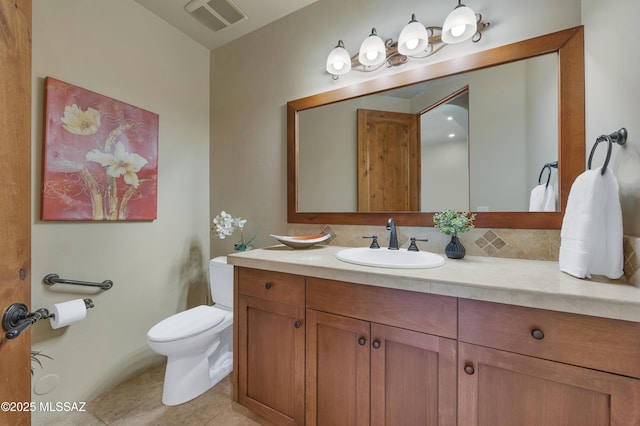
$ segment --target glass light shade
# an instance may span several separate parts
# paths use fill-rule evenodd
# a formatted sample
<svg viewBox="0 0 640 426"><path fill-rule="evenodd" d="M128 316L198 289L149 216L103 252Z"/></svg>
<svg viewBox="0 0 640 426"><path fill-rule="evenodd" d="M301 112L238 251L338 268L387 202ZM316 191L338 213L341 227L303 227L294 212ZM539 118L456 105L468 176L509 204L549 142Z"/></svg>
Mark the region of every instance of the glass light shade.
<svg viewBox="0 0 640 426"><path fill-rule="evenodd" d="M475 12L467 6L462 5L455 8L447 17L444 23L442 31L442 40L444 43L451 44L459 43L467 40L472 37L477 31L477 22Z"/></svg>
<svg viewBox="0 0 640 426"><path fill-rule="evenodd" d="M424 25L419 22L412 20L403 29L400 34L398 42L398 53L409 56L421 53L427 48L429 43L427 31Z"/></svg>
<svg viewBox="0 0 640 426"><path fill-rule="evenodd" d="M359 53L359 62L366 66L374 66L381 65L386 59L386 48L383 40L372 31L372 34L365 39L361 45Z"/></svg>
<svg viewBox="0 0 640 426"><path fill-rule="evenodd" d="M348 52L344 47L341 41L340 41L337 47L334 48L330 53L327 59L326 68L327 72L333 75L342 75L348 73L351 69L351 58Z"/></svg>

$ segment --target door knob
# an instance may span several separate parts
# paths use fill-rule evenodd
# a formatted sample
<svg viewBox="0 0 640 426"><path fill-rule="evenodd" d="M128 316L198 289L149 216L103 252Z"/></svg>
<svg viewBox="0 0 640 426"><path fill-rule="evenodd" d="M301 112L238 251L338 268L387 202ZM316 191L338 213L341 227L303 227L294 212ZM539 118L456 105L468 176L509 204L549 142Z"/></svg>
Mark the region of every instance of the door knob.
<svg viewBox="0 0 640 426"><path fill-rule="evenodd" d="M3 329L7 332L4 336L8 339L13 339L19 336L21 333L40 319L49 317L49 310L42 308L32 313L28 309L26 305L22 303L13 303L5 309L2 318L2 323Z"/></svg>

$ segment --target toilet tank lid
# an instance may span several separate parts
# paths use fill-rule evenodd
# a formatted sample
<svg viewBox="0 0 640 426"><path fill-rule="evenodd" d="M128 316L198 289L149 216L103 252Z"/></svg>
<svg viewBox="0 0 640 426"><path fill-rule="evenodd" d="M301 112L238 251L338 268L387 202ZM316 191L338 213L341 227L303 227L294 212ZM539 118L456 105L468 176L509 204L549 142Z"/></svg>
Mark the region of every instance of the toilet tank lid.
<svg viewBox="0 0 640 426"><path fill-rule="evenodd" d="M150 340L158 342L167 342L186 338L203 332L212 328L224 320L228 312L214 307L205 305L201 305L173 315L159 322L148 331L147 335Z"/></svg>
<svg viewBox="0 0 640 426"><path fill-rule="evenodd" d="M227 256L219 256L212 259L211 259L210 263L227 264Z"/></svg>

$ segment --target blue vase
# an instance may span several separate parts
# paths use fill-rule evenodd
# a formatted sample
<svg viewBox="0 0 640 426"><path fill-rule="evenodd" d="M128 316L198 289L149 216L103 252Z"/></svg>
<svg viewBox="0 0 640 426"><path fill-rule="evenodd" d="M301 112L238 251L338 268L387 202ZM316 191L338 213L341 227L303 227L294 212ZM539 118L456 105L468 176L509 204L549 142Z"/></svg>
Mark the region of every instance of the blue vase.
<svg viewBox="0 0 640 426"><path fill-rule="evenodd" d="M451 241L447 245L445 249L445 253L448 258L455 259L461 259L465 257L466 251L464 247L456 235L452 235Z"/></svg>

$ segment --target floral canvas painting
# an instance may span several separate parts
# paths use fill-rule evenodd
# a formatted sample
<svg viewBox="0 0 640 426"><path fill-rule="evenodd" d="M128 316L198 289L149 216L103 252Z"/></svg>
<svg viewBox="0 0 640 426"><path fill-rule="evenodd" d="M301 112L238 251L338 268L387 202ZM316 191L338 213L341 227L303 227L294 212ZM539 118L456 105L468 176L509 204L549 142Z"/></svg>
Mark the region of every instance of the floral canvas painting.
<svg viewBox="0 0 640 426"><path fill-rule="evenodd" d="M87 220L100 221L153 220L157 218L158 127L159 118L156 114L47 76L45 80L45 96L43 156L42 220Z"/></svg>

